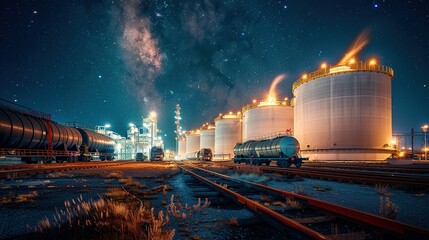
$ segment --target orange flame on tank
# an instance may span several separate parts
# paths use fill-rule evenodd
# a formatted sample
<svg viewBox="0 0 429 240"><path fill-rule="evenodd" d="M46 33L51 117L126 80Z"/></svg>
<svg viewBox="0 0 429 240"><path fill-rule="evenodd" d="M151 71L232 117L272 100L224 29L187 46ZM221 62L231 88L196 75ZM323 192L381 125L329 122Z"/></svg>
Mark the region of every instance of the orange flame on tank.
<svg viewBox="0 0 429 240"><path fill-rule="evenodd" d="M275 102L276 100L276 86L287 76L284 74L280 74L274 79L270 87L270 89L267 97L267 101L270 102Z"/></svg>
<svg viewBox="0 0 429 240"><path fill-rule="evenodd" d="M369 29L365 29L354 41L345 55L340 61L338 64L340 65L344 65L348 63L353 57L357 55L357 53L361 50L368 44L369 40L369 36L370 32Z"/></svg>

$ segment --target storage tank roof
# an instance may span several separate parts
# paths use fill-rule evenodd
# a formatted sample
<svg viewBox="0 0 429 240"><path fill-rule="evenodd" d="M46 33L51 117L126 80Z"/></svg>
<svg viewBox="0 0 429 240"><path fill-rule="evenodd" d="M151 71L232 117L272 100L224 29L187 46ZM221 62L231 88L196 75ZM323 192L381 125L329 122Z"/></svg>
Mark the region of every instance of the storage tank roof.
<svg viewBox="0 0 429 240"><path fill-rule="evenodd" d="M187 131L185 135L188 136L195 136L200 135L200 130L198 129L194 130Z"/></svg>
<svg viewBox="0 0 429 240"><path fill-rule="evenodd" d="M215 126L208 123L204 124L203 125L200 129L201 131L206 130L214 130L215 128Z"/></svg>
<svg viewBox="0 0 429 240"><path fill-rule="evenodd" d="M241 117L241 112L233 113L234 112L230 112L226 114L221 114L220 112L219 116L214 119L214 122L218 121L222 119L241 119L242 115Z"/></svg>
<svg viewBox="0 0 429 240"><path fill-rule="evenodd" d="M340 65L328 66L325 64L322 65L322 68L312 72L304 74L296 81L293 84L292 88L292 92L294 92L296 88L303 84L318 78L323 77L330 75L339 74L350 72L366 71L371 72L377 72L387 74L393 78L394 74L392 67L385 66L378 64L375 60L371 60L366 62L355 62L348 64L344 65Z"/></svg>
<svg viewBox="0 0 429 240"><path fill-rule="evenodd" d="M283 100L275 100L271 99L267 101L263 100L262 101L254 100L253 100L251 104L246 105L242 107L242 111L243 113L251 109L260 107L275 106L291 107L290 102L288 102L288 98L284 98Z"/></svg>

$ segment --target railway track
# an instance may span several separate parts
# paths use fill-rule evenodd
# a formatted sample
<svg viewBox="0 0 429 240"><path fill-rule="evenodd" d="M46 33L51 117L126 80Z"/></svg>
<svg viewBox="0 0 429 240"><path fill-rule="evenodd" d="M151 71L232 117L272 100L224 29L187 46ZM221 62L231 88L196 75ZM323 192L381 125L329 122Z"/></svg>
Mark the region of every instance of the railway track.
<svg viewBox="0 0 429 240"><path fill-rule="evenodd" d="M300 169L292 168L281 168L260 166L260 172L273 172L285 174L289 174L313 178L317 178L331 180L337 180L349 182L376 184L387 184L391 185L425 189L429 188L429 175L400 173L395 173L380 171L360 171L344 169L329 169L325 168L321 169L315 168L304 168Z"/></svg>
<svg viewBox="0 0 429 240"><path fill-rule="evenodd" d="M326 202L247 181L234 178L198 167L186 164L177 165L185 172L193 176L194 178L242 206L247 208L267 222L290 235L302 239L329 239L339 237L349 238L359 236L364 239L429 239L429 232L412 226L377 216L352 209L332 204ZM286 200L289 206L285 208L282 204L275 204ZM266 204L269 202L273 204Z"/></svg>
<svg viewBox="0 0 429 240"><path fill-rule="evenodd" d="M133 162L129 162L122 161L120 162L100 162L80 163L44 164L21 164L17 166L9 168L3 167L0 171L0 179L9 178L7 179L13 178L17 178L25 176L40 174L48 174L48 173L65 171L74 170L96 168L101 168L115 166L131 163Z"/></svg>
<svg viewBox="0 0 429 240"><path fill-rule="evenodd" d="M262 173L273 173L286 174L306 177L309 178L315 178L338 181L369 184L386 184L394 186L398 186L419 189L429 189L429 172L422 170L407 169L406 171L395 172L392 168L383 168L379 169L374 167L360 168L360 166L347 166L343 168L343 166L339 166L335 168L327 167L306 166L298 169L293 167L287 168L281 168L274 166L256 166L240 164L226 163L217 164L215 163L209 163L205 162L205 164L213 164L235 169L242 168L257 168L252 171Z"/></svg>
<svg viewBox="0 0 429 240"><path fill-rule="evenodd" d="M346 169L364 171L374 171L393 172L398 173L421 174L429 174L429 165L427 166L412 167L410 166L400 166L378 165L356 165L334 164L310 164L306 163L303 167L304 168L319 169Z"/></svg>

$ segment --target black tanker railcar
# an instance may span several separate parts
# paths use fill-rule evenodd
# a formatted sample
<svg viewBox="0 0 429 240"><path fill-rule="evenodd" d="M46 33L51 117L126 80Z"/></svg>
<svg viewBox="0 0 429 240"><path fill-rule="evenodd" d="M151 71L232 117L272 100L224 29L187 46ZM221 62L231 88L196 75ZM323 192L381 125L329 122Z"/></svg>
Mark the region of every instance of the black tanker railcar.
<svg viewBox="0 0 429 240"><path fill-rule="evenodd" d="M51 161L61 162L90 161L94 156L98 156L102 160L114 160L114 148L115 144L114 140L106 136L87 129L75 128L64 126L43 117L39 117L25 112L16 111L12 109L0 106L0 156L5 157L20 157L22 161L29 163L38 162L53 162Z"/></svg>

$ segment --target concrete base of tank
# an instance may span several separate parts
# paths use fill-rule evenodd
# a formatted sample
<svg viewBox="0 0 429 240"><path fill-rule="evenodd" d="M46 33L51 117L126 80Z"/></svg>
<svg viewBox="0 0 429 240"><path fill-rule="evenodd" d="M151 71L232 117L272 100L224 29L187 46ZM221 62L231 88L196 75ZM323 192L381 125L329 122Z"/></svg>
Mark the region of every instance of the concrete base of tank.
<svg viewBox="0 0 429 240"><path fill-rule="evenodd" d="M376 152L372 151L366 152L361 150L357 151L331 150L322 150L324 151L316 150L301 150L301 154L303 157L307 157L311 160L324 161L378 161L386 161L386 159L390 157L392 153L388 152Z"/></svg>

